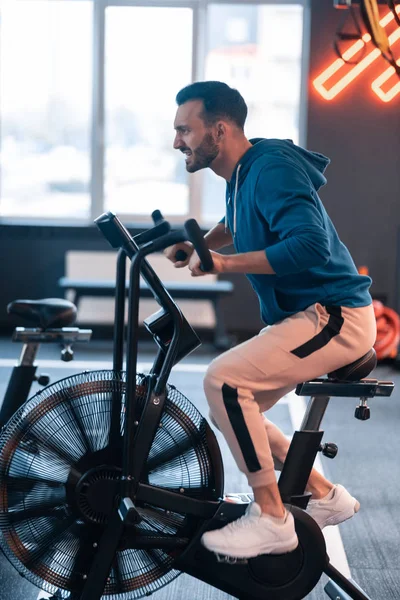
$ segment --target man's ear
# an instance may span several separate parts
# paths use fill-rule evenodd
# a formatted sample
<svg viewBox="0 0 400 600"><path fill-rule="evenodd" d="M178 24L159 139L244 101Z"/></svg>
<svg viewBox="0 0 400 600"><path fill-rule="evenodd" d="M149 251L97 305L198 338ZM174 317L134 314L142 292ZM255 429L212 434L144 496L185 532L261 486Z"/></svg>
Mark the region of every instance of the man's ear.
<svg viewBox="0 0 400 600"><path fill-rule="evenodd" d="M217 138L220 139L221 139L225 136L226 132L226 126L223 122L219 122L218 124L217 122Z"/></svg>

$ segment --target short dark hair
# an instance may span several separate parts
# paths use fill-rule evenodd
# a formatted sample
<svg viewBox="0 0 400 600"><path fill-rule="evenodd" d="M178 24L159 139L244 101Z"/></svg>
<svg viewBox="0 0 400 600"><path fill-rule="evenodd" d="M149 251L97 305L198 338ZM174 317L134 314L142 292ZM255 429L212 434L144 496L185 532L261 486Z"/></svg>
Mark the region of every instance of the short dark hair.
<svg viewBox="0 0 400 600"><path fill-rule="evenodd" d="M196 82L185 87L179 91L176 97L176 101L179 106L193 100L202 100L204 107L201 116L207 125L211 125L220 119L227 119L233 122L243 131L247 115L247 106L242 96L236 89L230 88L227 84L217 81L205 81L203 82Z"/></svg>

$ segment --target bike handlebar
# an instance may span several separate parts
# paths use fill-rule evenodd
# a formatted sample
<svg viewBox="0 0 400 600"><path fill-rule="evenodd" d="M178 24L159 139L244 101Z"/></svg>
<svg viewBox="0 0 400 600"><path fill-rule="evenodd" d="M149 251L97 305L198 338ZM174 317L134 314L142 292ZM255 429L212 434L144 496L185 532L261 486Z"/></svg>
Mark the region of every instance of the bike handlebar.
<svg viewBox="0 0 400 600"><path fill-rule="evenodd" d="M201 231L200 227L195 219L190 219L185 222L183 231L167 233L144 245L152 251L162 250L176 243L182 242L187 240L191 241L201 261L201 267L204 272L212 271L213 267L213 263L211 255ZM137 252L138 248L134 243L133 239L127 230L115 214L110 211L101 215L94 221L113 248L123 247L131 258ZM160 225L165 221L160 211L153 211L152 216L153 220L156 225Z"/></svg>
<svg viewBox="0 0 400 600"><path fill-rule="evenodd" d="M158 210L154 210L152 214L151 214L153 221L155 225L159 225L161 223L165 221L165 220L160 210L156 209Z"/></svg>
<svg viewBox="0 0 400 600"><path fill-rule="evenodd" d="M188 220L184 223L184 227L188 240L192 242L201 262L201 269L205 272L211 271L213 268L213 262L211 254L207 246L200 228L196 220L192 218ZM155 225L159 225L165 222L165 220L160 210L154 210L151 216ZM175 256L177 261L185 261L187 258L187 253L183 250L178 250Z"/></svg>
<svg viewBox="0 0 400 600"><path fill-rule="evenodd" d="M188 239L192 242L195 249L200 259L201 263L201 269L205 272L211 271L214 266L211 254L204 237L198 224L195 219L190 219L185 222L185 229Z"/></svg>

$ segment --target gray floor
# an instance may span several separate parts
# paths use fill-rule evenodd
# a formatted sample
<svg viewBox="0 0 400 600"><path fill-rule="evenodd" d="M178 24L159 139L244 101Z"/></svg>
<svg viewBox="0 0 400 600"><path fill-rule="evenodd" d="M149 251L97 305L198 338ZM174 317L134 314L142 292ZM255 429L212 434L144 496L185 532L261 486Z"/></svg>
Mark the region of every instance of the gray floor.
<svg viewBox="0 0 400 600"><path fill-rule="evenodd" d="M400 481L400 438L399 433L400 411L400 392L396 390L391 398L378 398L370 402L371 420L364 422L353 419L355 399L332 399L323 424L326 433L323 441L333 441L339 445L339 454L333 462L323 458L324 473L333 481L342 483L361 501L362 509L354 519L340 526L340 530L352 576L368 593L372 600L394 600L400 598L400 516L399 503ZM194 600L229 600L231 596L186 575L181 575L168 586L154 594L155 600L169 600L178 598ZM4 558L0 555L0 600L36 600L39 590L19 576ZM206 405L202 389L202 373L173 373L170 380L203 414L207 414ZM226 491L249 491L248 486L243 476L237 469L223 439L217 431L225 466ZM88 347L76 350L76 360L110 360L110 344L94 342ZM276 405L269 414L287 435L291 434L291 422L287 405ZM387 366L380 366L373 375L380 379L396 381L400 391L400 374ZM20 349L5 340L0 340L0 358L13 358ZM206 363L215 355L205 347L202 351L193 354L187 362ZM70 363L70 370L45 368L54 381L75 372L74 363ZM327 578L323 578L307 599L320 600L327 597L322 590ZM0 366L0 393L2 397L11 368ZM40 355L44 358L57 358L56 349L44 348ZM152 358L148 354L141 353L140 360L147 361Z"/></svg>

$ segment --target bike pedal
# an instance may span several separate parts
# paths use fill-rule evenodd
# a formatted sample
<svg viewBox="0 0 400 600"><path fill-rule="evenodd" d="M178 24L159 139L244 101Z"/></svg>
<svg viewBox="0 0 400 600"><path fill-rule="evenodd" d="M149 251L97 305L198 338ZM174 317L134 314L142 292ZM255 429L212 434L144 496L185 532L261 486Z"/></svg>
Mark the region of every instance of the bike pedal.
<svg viewBox="0 0 400 600"><path fill-rule="evenodd" d="M217 562L227 564L233 565L238 564L247 564L248 562L247 558L232 557L216 553L214 553L217 559Z"/></svg>

